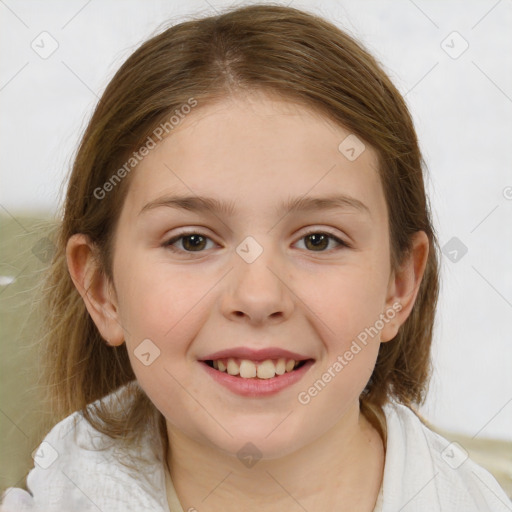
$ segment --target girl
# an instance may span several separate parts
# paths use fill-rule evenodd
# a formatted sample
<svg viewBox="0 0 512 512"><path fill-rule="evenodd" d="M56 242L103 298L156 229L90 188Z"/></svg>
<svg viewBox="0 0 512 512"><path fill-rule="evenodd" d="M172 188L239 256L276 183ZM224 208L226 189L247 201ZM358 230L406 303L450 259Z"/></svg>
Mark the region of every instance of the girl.
<svg viewBox="0 0 512 512"><path fill-rule="evenodd" d="M27 477L27 491L11 487L4 495L3 510L58 511L278 511L511 511L507 497L491 475L467 458L466 451L429 430L412 411L425 397L438 287L438 247L425 194L421 157L412 121L402 97L373 58L347 34L318 17L287 7L255 5L174 26L143 44L119 70L102 96L81 143L69 182L56 253L47 285L49 314L46 339L47 381L59 421L34 453L35 465Z"/></svg>

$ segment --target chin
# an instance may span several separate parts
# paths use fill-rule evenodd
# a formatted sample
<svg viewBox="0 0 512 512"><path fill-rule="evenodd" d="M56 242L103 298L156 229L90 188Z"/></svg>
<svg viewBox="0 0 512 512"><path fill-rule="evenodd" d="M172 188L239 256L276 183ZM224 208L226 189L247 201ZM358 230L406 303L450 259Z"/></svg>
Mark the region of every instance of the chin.
<svg viewBox="0 0 512 512"><path fill-rule="evenodd" d="M217 432L214 438L209 437L209 443L212 447L242 460L246 454L264 460L269 460L281 458L293 453L307 443L303 430L295 430L291 424L285 427L285 423L289 420L284 415L271 421L255 420L248 420L243 424L231 425L223 424L232 437L222 432Z"/></svg>

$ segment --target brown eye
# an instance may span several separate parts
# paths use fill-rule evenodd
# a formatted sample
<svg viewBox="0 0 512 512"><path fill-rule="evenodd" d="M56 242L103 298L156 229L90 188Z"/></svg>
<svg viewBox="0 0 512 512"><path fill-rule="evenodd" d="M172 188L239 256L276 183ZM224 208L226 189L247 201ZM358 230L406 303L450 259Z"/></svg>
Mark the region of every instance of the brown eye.
<svg viewBox="0 0 512 512"><path fill-rule="evenodd" d="M322 251L326 249L329 244L329 236L321 233L314 233L316 234L311 234L304 237L305 241L306 241L305 245L308 249L316 251Z"/></svg>
<svg viewBox="0 0 512 512"><path fill-rule="evenodd" d="M211 248L214 244L210 238L197 233L193 233L189 234L185 234L177 236L165 243L164 246L175 252L201 252L205 249Z"/></svg>
<svg viewBox="0 0 512 512"><path fill-rule="evenodd" d="M206 244L206 238L200 235L189 235L182 237L182 245L185 250L190 251L199 251L205 248Z"/></svg>
<svg viewBox="0 0 512 512"><path fill-rule="evenodd" d="M349 248L349 245L340 239L328 233L322 232L310 232L302 237L299 241L303 243L306 250L316 252L326 252L329 250L334 249Z"/></svg>

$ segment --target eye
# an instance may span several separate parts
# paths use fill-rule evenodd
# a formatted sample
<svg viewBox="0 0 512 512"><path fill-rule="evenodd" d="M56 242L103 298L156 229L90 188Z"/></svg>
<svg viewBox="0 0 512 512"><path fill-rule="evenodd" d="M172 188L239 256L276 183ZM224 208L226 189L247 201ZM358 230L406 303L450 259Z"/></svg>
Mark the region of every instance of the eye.
<svg viewBox="0 0 512 512"><path fill-rule="evenodd" d="M172 250L177 252L181 251L188 252L200 252L206 249L212 248L215 244L211 239L199 233L188 233L178 235L167 241L164 245Z"/></svg>
<svg viewBox="0 0 512 512"><path fill-rule="evenodd" d="M350 246L342 240L335 236L329 233L320 231L313 231L315 232L310 232L304 235L299 241L300 242L304 240L304 248L311 251L318 252L326 252L326 250L334 248L341 246L348 248Z"/></svg>

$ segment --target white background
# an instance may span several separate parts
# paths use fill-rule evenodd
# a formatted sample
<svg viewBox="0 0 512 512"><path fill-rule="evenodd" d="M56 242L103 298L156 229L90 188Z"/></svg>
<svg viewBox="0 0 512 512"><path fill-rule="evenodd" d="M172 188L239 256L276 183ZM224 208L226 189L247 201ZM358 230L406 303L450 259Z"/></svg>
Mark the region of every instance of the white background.
<svg viewBox="0 0 512 512"><path fill-rule="evenodd" d="M428 401L422 412L436 425L475 436L512 439L512 16L512 0L450 1L405 0L387 1L304 1L293 0L290 5L320 14L358 38L379 59L410 105L429 172L428 187L441 247L456 236L469 250L456 264L442 255L442 286L434 349L434 374ZM0 147L2 158L0 177L0 214L56 212L61 183L70 166L76 145L94 106L113 73L143 40L170 24L195 14L213 14L232 3L219 1L116 1L112 0L50 1L43 2L3 0L0 4ZM43 60L30 46L46 30L60 45L51 56ZM456 59L449 56L442 45L456 55L468 42L469 48Z"/></svg>

